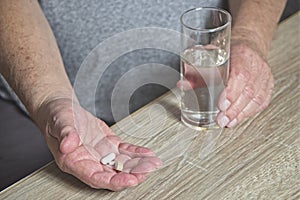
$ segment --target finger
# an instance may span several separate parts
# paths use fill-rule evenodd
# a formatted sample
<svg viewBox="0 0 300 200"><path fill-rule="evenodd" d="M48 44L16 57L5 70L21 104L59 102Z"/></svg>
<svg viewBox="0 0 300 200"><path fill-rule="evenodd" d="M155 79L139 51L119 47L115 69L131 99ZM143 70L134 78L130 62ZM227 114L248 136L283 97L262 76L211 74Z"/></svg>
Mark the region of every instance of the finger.
<svg viewBox="0 0 300 200"><path fill-rule="evenodd" d="M258 86L253 86L249 84L247 85L246 85L243 91L237 99L236 101L232 103L230 107L225 111L226 115L229 119L231 121L238 116L241 111L246 107L255 96L255 88Z"/></svg>
<svg viewBox="0 0 300 200"><path fill-rule="evenodd" d="M266 90L261 91L261 93L256 96L243 111L243 115L239 116L239 119L242 120L243 118L243 116L248 117L250 117L263 110L269 105L271 99L272 93L272 85L273 85L270 81L270 84L268 84L268 89Z"/></svg>
<svg viewBox="0 0 300 200"><path fill-rule="evenodd" d="M119 191L126 188L138 185L139 181L135 175L134 174L130 174L122 172L120 172L113 176L110 181L110 185L108 186L112 186L111 189L115 191Z"/></svg>
<svg viewBox="0 0 300 200"><path fill-rule="evenodd" d="M57 158L61 157L65 154L67 154L73 152L80 144L80 139L75 129L67 128L63 130L67 130L70 132L65 131L65 133L61 136L60 140L56 137L50 134L46 134L46 136L45 138L49 148L55 158Z"/></svg>
<svg viewBox="0 0 300 200"><path fill-rule="evenodd" d="M260 90L252 101L256 102L259 106L260 107L255 110L252 111L254 112L249 113L249 116L251 116L266 108L270 101L274 86L274 81L273 76L268 65L267 64L263 64L266 66L262 68L262 72L260 77L261 81L260 86Z"/></svg>
<svg viewBox="0 0 300 200"><path fill-rule="evenodd" d="M218 125L222 128L226 126L227 126L227 125L230 121L230 119L226 116L225 112L221 112L217 114L216 121Z"/></svg>
<svg viewBox="0 0 300 200"><path fill-rule="evenodd" d="M154 152L148 148L131 144L129 143L120 143L119 147L119 151L120 153L128 155L132 158L140 157L151 156L155 156Z"/></svg>
<svg viewBox="0 0 300 200"><path fill-rule="evenodd" d="M269 104L271 99L271 95L273 91L274 84L274 80L272 75L269 71L269 73L262 73L260 79L261 77L261 81L259 81L260 85L260 88L258 92L255 96L251 101L237 117L237 121L241 121L245 118L250 117L261 111L266 108Z"/></svg>
<svg viewBox="0 0 300 200"><path fill-rule="evenodd" d="M65 111L57 114L50 120L50 122L47 127L47 133L48 133L59 140L60 141L62 140L64 136L74 129L75 129L73 118L73 113L72 109L69 109Z"/></svg>
<svg viewBox="0 0 300 200"><path fill-rule="evenodd" d="M184 90L190 90L194 88L201 87L205 87L206 84L205 83L203 79L203 76L197 67L192 65L186 64L183 66L183 70L182 75L183 75L182 80L177 83L177 87L179 87L183 89Z"/></svg>
<svg viewBox="0 0 300 200"><path fill-rule="evenodd" d="M118 154L119 152L118 147L121 140L118 136L114 135L110 135L102 137L94 136L94 142L91 138L87 141L89 141L91 142L83 141L83 145L86 149L92 156L95 160L99 161L105 156L111 153L113 153ZM94 134L89 134L92 135Z"/></svg>
<svg viewBox="0 0 300 200"><path fill-rule="evenodd" d="M266 108L266 107L269 103L271 98L272 88L273 86L272 77L270 77L270 80L265 81L261 81L265 83L263 83L261 88L254 98L250 101L248 105L243 109L235 119L236 119L234 123L230 122L227 127L231 128L232 127L233 127L244 119L248 117L250 117L254 115L262 110ZM266 85L268 86L263 86Z"/></svg>
<svg viewBox="0 0 300 200"><path fill-rule="evenodd" d="M124 173L118 173L109 166L102 165L98 162L92 159L90 155L82 145L81 147L77 149L76 153L74 152L68 155L64 158L63 163L60 163L60 167L62 167L62 170L75 176L87 184L94 188L103 188L112 190L116 191L132 186L139 184L136 176ZM80 160L77 160L79 156Z"/></svg>
<svg viewBox="0 0 300 200"><path fill-rule="evenodd" d="M79 146L81 142L78 134L75 128L74 127L73 123L69 116L64 114L57 114L59 115L55 116L48 126L47 125L46 137L51 137L56 138L59 144L59 150L64 154L69 153L73 151ZM60 117L65 117L64 120L61 120Z"/></svg>
<svg viewBox="0 0 300 200"><path fill-rule="evenodd" d="M268 93L267 97L263 104L261 105L257 111L258 112L259 112L265 109L269 106L272 96L274 89L274 78L272 74L271 73L270 78L269 84L267 89Z"/></svg>
<svg viewBox="0 0 300 200"><path fill-rule="evenodd" d="M151 162L142 162L140 163L135 167L131 170L131 173L148 173L152 172L156 170L156 165Z"/></svg>
<svg viewBox="0 0 300 200"><path fill-rule="evenodd" d="M119 162L122 163L123 167L122 171L125 172L129 173L130 172L130 165L129 167L127 162L130 161L132 158L130 156L123 154L118 154L115 159L115 162ZM135 164L131 163L134 165L132 166L131 167L134 167L138 162L137 160ZM127 167L128 169L125 168ZM127 163L127 166L126 164Z"/></svg>
<svg viewBox="0 0 300 200"><path fill-rule="evenodd" d="M232 69L228 82L227 86L224 90L220 96L219 103L218 105L221 111L225 111L232 103L236 101L243 91L250 78L250 75L248 71L242 68L243 69Z"/></svg>
<svg viewBox="0 0 300 200"><path fill-rule="evenodd" d="M99 160L104 156L105 156L110 153L117 153L119 152L118 148L121 140L118 136L114 135L112 135L104 137L100 140L98 140L94 142L95 144L93 146L96 152L97 151L99 153L100 157L98 158Z"/></svg>
<svg viewBox="0 0 300 200"><path fill-rule="evenodd" d="M119 191L126 188L130 187L135 186L139 183L138 180L135 175L121 172L119 173L101 172L100 172L93 174L92 177L88 178L86 183L90 185L91 187L99 189L107 189L115 191ZM85 179L82 180L85 182Z"/></svg>
<svg viewBox="0 0 300 200"><path fill-rule="evenodd" d="M176 86L184 90L190 90L194 88L201 88L209 86L218 85L222 83L223 84L224 77L226 77L226 70L222 68L222 69L209 68L205 69L198 68L190 72L186 72L184 75L184 79L179 81Z"/></svg>
<svg viewBox="0 0 300 200"><path fill-rule="evenodd" d="M54 137L50 135L47 135L45 138L47 144L52 154L55 159L56 162L60 167L59 163L62 163L62 158L63 160L64 154L63 156L60 150L59 152L59 143L57 139L57 138Z"/></svg>
<svg viewBox="0 0 300 200"><path fill-rule="evenodd" d="M137 174L137 173L141 174L148 173L155 171L156 169L162 165L162 161L159 158L155 157L147 157L143 158L136 158L128 160L125 164L124 167L123 171L128 173L132 173Z"/></svg>
<svg viewBox="0 0 300 200"><path fill-rule="evenodd" d="M139 161L141 158L132 158L134 159L130 159L125 162L123 166L123 170L122 171L127 173L131 173L132 169L136 167L138 165Z"/></svg>
<svg viewBox="0 0 300 200"><path fill-rule="evenodd" d="M196 70L192 73L187 74L183 75L186 77L184 77L185 79L183 80L188 81L188 82L192 88L206 87L207 83L205 81L205 77L209 77L209 74L207 74L204 72L203 72L199 69L197 70Z"/></svg>
<svg viewBox="0 0 300 200"><path fill-rule="evenodd" d="M141 183L145 181L150 173L130 173L133 174L135 177L136 175L136 177L138 181L138 183Z"/></svg>
<svg viewBox="0 0 300 200"><path fill-rule="evenodd" d="M253 97L255 92L253 88L253 86L252 86L249 85L245 86L243 91L240 95L235 102L232 103L226 111L224 111L217 115L216 121L221 128L230 125L228 124L232 122L231 126L236 125L237 121L236 117L240 114L242 110L246 107Z"/></svg>
<svg viewBox="0 0 300 200"><path fill-rule="evenodd" d="M229 123L227 127L231 128L236 126L236 124L253 115L250 114L255 112L252 112L258 109L260 105L256 102L252 100L250 102L244 110L240 112L240 113L235 119L238 121L235 123Z"/></svg>
<svg viewBox="0 0 300 200"><path fill-rule="evenodd" d="M162 166L162 162L159 158L155 157L148 157L140 159L138 165L134 167L131 171L131 173L149 173L154 171L161 166Z"/></svg>
<svg viewBox="0 0 300 200"><path fill-rule="evenodd" d="M238 98L230 106L226 111L226 115L230 120L231 121L237 118L240 113L247 107L247 109L252 109L244 113L247 115L252 111L254 112L257 108L257 104L262 104L266 96L266 92L268 85L270 75L268 66L264 67L264 63L257 67L253 66L252 70L253 74L253 78L257 77L256 78L255 80L253 79L249 80L244 88L244 89ZM261 73L260 74L257 72L259 67L261 69ZM255 101L256 101L256 104L250 102ZM258 76L254 75L257 74ZM249 106L247 105L250 104Z"/></svg>
<svg viewBox="0 0 300 200"><path fill-rule="evenodd" d="M110 165L103 165L103 164L99 162L103 169L103 171L107 172L116 173L118 172L114 169L114 166Z"/></svg>
<svg viewBox="0 0 300 200"><path fill-rule="evenodd" d="M267 95L265 91L260 90L259 94L256 95L243 110L241 114L241 116L244 118L239 117L239 120L243 120L241 119L252 116L256 114L258 112L256 112L260 107L263 103L267 97Z"/></svg>
<svg viewBox="0 0 300 200"><path fill-rule="evenodd" d="M177 84L177 87L182 89L183 90L187 91L192 89L197 88L206 87L206 84L201 76L200 75L197 79L197 77L189 76L189 78L185 78L184 80L180 80Z"/></svg>
<svg viewBox="0 0 300 200"><path fill-rule="evenodd" d="M107 135L115 135L115 134L110 127L108 127L106 123L104 121L97 119L98 125L100 129L102 132L103 133Z"/></svg>
<svg viewBox="0 0 300 200"><path fill-rule="evenodd" d="M70 131L65 134L61 137L60 146L60 150L63 154L67 154L73 152L80 144L80 139L78 134L76 130L75 129L71 129Z"/></svg>
<svg viewBox="0 0 300 200"><path fill-rule="evenodd" d="M124 166L126 162L132 159L130 158L132 157L127 156L129 155L122 154L118 154L115 159L115 162L121 162ZM135 175L138 180L139 183L143 182L145 179L146 181L147 175L150 173L131 173ZM124 168L121 170L128 173L132 170L128 170L130 169L124 171ZM133 168L135 166L134 164ZM139 162L135 163L136 164Z"/></svg>
<svg viewBox="0 0 300 200"><path fill-rule="evenodd" d="M118 172L112 171L114 172L101 171L101 169L97 169L99 170L94 170L97 171L90 174L91 170L76 170L71 172L72 176L73 175L85 183L93 188L100 189L107 189L115 191L119 191L128 187L136 186L139 183L137 178L135 175L122 172L116 173ZM85 165L83 167L87 165L92 168L94 168L87 161L83 161L81 165ZM76 164L77 169L82 169L82 167L77 164L77 166ZM95 168L97 168L98 167L95 163Z"/></svg>
<svg viewBox="0 0 300 200"><path fill-rule="evenodd" d="M176 86L181 89L185 91L187 91L193 89L193 87L189 81L185 80L181 80L177 82Z"/></svg>
<svg viewBox="0 0 300 200"><path fill-rule="evenodd" d="M264 103L260 106L256 112L257 112L257 113L262 111L266 109L269 105L271 101L272 95L272 93L270 93L267 97Z"/></svg>

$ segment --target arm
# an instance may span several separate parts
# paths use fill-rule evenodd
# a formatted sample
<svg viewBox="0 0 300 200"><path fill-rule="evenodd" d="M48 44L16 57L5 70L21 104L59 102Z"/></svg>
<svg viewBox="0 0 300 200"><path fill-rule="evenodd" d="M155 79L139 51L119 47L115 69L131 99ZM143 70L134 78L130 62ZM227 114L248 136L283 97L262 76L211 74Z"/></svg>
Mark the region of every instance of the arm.
<svg viewBox="0 0 300 200"><path fill-rule="evenodd" d="M266 58L269 50L272 39L273 33L275 31L278 22L286 4L287 0L246 0L242 1L238 0L229 0L230 7L233 12L233 20L232 41L243 40L250 43L253 43L253 47L255 45L256 50L259 50L264 58Z"/></svg>
<svg viewBox="0 0 300 200"><path fill-rule="evenodd" d="M274 85L273 76L266 60L273 34L285 5L286 0L280 0L276 1L270 0L249 0L239 1L231 0L229 1L233 16L233 25L231 41L231 45L230 74L227 86L221 96L219 101L219 105L221 112L217 117L218 124L222 127L233 127L246 118L252 116L266 108L269 105Z"/></svg>
<svg viewBox="0 0 300 200"><path fill-rule="evenodd" d="M0 72L6 79L10 85L18 95L34 120L37 121L36 113L40 105L46 101L55 98L72 98L72 88L65 71L59 51L52 32L36 0L18 0L14 1L6 0L2 0L0 4L0 11L1 15L0 22Z"/></svg>
<svg viewBox="0 0 300 200"><path fill-rule="evenodd" d="M80 106L76 99L72 99L73 90L66 74L60 54L52 32L36 0L0 0L0 71L17 94L42 132L49 147L60 169L75 176L92 187L97 188L105 188L113 190L120 190L137 184L144 181L147 174L161 165L161 160L157 158L151 150L145 148L122 142L120 138L114 134L106 124L89 113ZM118 160L123 162L124 168L122 173L113 169L113 167L101 164L100 159L110 153L115 153Z"/></svg>

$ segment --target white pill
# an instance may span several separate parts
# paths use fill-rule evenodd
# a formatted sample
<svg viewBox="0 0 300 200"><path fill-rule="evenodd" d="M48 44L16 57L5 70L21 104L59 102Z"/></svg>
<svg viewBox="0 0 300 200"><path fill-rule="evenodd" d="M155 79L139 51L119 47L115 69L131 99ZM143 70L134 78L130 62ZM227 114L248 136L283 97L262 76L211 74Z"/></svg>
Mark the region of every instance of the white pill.
<svg viewBox="0 0 300 200"><path fill-rule="evenodd" d="M115 170L120 171L124 170L123 169L123 163L119 161L116 161L114 166L115 168Z"/></svg>
<svg viewBox="0 0 300 200"><path fill-rule="evenodd" d="M113 166L115 165L115 161L114 160L110 162L109 161L108 165Z"/></svg>
<svg viewBox="0 0 300 200"><path fill-rule="evenodd" d="M107 156L102 157L101 162L102 164L107 165L113 161L115 160L116 156L116 154L114 153L110 153L106 155Z"/></svg>

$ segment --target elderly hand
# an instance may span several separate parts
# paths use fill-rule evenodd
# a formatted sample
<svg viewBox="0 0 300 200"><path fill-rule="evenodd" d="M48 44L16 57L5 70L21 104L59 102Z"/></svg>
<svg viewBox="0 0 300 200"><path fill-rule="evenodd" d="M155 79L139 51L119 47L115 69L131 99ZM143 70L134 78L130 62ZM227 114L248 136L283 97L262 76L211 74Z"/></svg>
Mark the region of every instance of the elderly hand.
<svg viewBox="0 0 300 200"><path fill-rule="evenodd" d="M217 122L220 127L234 127L244 119L254 115L263 110L269 105L274 86L274 80L268 63L263 59L259 52L251 48L247 45L241 42L242 43L236 43L231 47L230 72L228 83L219 100L219 107L221 111L217 117Z"/></svg>
<svg viewBox="0 0 300 200"><path fill-rule="evenodd" d="M105 123L82 108L79 104L68 99L58 99L43 104L40 108L38 114L40 127L45 135L46 141L58 165L62 171L69 173L80 179L80 180L94 188L103 188L118 191L128 187L137 185L145 180L148 173L153 171L162 165L162 161L149 149L131 144L122 142L120 138L114 134L110 128ZM117 171L111 166L101 164L100 159L110 153L116 153L116 159L122 162L124 166L122 172Z"/></svg>

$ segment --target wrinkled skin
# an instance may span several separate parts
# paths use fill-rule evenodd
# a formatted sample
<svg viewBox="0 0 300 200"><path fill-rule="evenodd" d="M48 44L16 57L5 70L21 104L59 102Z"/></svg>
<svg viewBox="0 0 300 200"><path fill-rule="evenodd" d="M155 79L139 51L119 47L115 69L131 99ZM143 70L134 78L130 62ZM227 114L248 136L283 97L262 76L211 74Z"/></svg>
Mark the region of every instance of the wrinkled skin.
<svg viewBox="0 0 300 200"><path fill-rule="evenodd" d="M236 43L231 47L230 66L230 70L228 82L224 90L220 96L218 105L221 112L217 116L216 121L220 127L234 127L244 119L252 116L268 107L270 102L274 86L274 80L269 65L262 57L260 52L251 48L249 45L242 43ZM187 66L185 73L186 81L179 81L177 85L185 90L200 87L204 87L212 81L205 80L200 76L205 76L205 73L195 70L195 68ZM214 82L217 85L224 73L220 72L220 74Z"/></svg>
<svg viewBox="0 0 300 200"><path fill-rule="evenodd" d="M115 135L109 127L102 121L85 110L77 103L72 104L72 100L68 99L57 99L43 104L39 110L39 123L40 127L45 135L46 141L60 169L65 172L73 175L94 188L102 188L117 191L136 185L144 181L147 175L162 165L162 161L158 158L155 155L150 149L123 142L119 137ZM121 173L115 170L110 166L107 166L100 163L101 158L111 152L118 154L116 159L124 163L124 168Z"/></svg>
<svg viewBox="0 0 300 200"><path fill-rule="evenodd" d="M244 119L252 116L268 107L273 92L274 84L274 80L268 63L264 60L259 52L254 50L245 44L240 43L231 47L230 69L230 73L227 86L221 95L219 101L219 107L221 111L217 117L217 123L222 127L234 127Z"/></svg>

